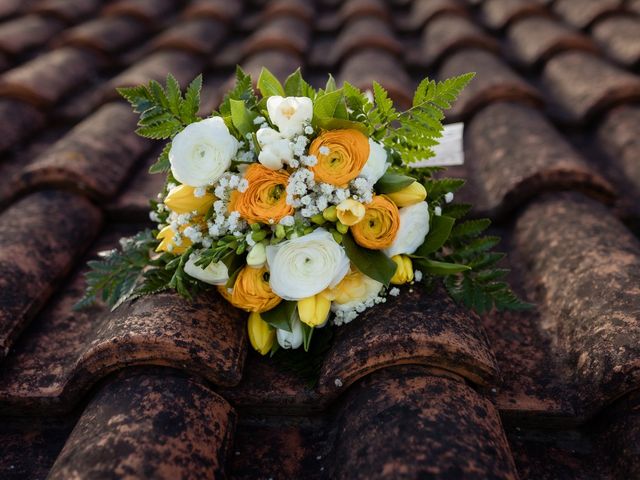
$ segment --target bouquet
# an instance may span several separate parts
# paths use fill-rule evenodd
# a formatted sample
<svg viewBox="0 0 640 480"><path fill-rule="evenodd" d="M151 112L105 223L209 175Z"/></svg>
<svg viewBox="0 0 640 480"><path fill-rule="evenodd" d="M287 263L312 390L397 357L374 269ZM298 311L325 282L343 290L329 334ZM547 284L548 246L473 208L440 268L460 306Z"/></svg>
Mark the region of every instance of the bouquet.
<svg viewBox="0 0 640 480"><path fill-rule="evenodd" d="M479 312L494 308L524 308L502 279L507 271L494 266L503 255L490 251L500 239L481 235L490 223L484 219L463 220L471 206L451 202L464 181L435 175L443 169L436 166L413 167L414 162L431 158L443 130L443 114L474 74L467 74L437 83L426 78L417 87L411 108L399 112L382 86L374 82L372 92L364 92L346 82L339 89L331 75L324 88L316 90L304 80L299 70L289 76L283 86L270 71L263 69L257 81L257 95L250 77L237 67L235 88L228 93L219 108L206 118L197 117L202 76L195 79L183 93L176 79L169 74L165 87L152 80L148 85L118 90L140 116L138 135L168 141L150 173L167 173L166 185L152 205L150 216L158 228L121 241L121 249L102 253L102 260L90 262L87 293L78 306L87 305L101 298L114 308L126 300L172 288L189 299L202 288L214 288L232 305L248 312L248 334L253 348L263 355L281 348L308 350L314 330L349 323L364 311L400 293L400 285L442 281L450 297Z"/></svg>

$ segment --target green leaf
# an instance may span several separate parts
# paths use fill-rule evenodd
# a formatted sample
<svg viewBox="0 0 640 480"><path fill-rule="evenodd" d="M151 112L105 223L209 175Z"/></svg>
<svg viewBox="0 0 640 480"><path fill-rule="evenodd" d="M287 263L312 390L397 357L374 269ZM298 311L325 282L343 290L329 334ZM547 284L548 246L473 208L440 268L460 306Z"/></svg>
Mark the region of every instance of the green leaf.
<svg viewBox="0 0 640 480"><path fill-rule="evenodd" d="M180 106L182 101L181 88L178 82L173 75L169 73L167 76L166 85L167 85L166 92L168 103L169 110L175 115L178 116L180 115Z"/></svg>
<svg viewBox="0 0 640 480"><path fill-rule="evenodd" d="M302 330L303 338L303 347L305 352L308 352L309 350L311 339L314 332L314 327L309 326L302 322L300 322Z"/></svg>
<svg viewBox="0 0 640 480"><path fill-rule="evenodd" d="M416 179L411 177L387 172L382 176L374 186L377 193L384 194L394 193L403 189L414 183Z"/></svg>
<svg viewBox="0 0 640 480"><path fill-rule="evenodd" d="M180 109L180 116L183 122L186 124L192 123L198 119L196 115L200 107L200 94L202 86L202 76L200 73L189 85L185 93L185 97Z"/></svg>
<svg viewBox="0 0 640 480"><path fill-rule="evenodd" d="M434 216L431 225L429 233L428 233L424 242L417 250L414 255L419 256L426 257L430 254L440 250L449 237L456 219L446 216Z"/></svg>
<svg viewBox="0 0 640 480"><path fill-rule="evenodd" d="M320 95L316 99L313 106L314 121L313 122L315 125L319 121L336 118L348 120L348 112L347 112L342 90L342 89Z"/></svg>
<svg viewBox="0 0 640 480"><path fill-rule="evenodd" d="M388 286L397 268L396 263L386 256L382 251L367 249L358 245L353 239L350 234L343 235L343 244L346 253L351 262L365 275Z"/></svg>
<svg viewBox="0 0 640 480"><path fill-rule="evenodd" d="M283 300L274 308L266 312L260 314L263 320L270 325L275 328L281 329L290 332L292 331L291 323L297 307L297 302Z"/></svg>
<svg viewBox="0 0 640 480"><path fill-rule="evenodd" d="M267 98L271 96L285 96L285 92L281 84L277 78L267 69L264 66L261 71L260 75L258 79L257 86L263 97Z"/></svg>
<svg viewBox="0 0 640 480"><path fill-rule="evenodd" d="M428 259L419 259L415 261L417 262L423 272L428 274L445 276L460 273L471 269L472 268L466 265L436 261Z"/></svg>
<svg viewBox="0 0 640 480"><path fill-rule="evenodd" d="M332 92L336 90L337 90L337 87L334 77L330 74L329 73L328 79L325 86L325 92Z"/></svg>
<svg viewBox="0 0 640 480"><path fill-rule="evenodd" d="M315 118L314 123L315 126L326 130L345 129L354 129L366 134L368 133L368 129L366 125L360 122L338 118L325 118L321 119Z"/></svg>
<svg viewBox="0 0 640 480"><path fill-rule="evenodd" d="M290 75L285 81L284 89L286 96L303 96L308 97L313 99L315 96L315 92L313 88L304 80L301 74L300 67L295 72Z"/></svg>
<svg viewBox="0 0 640 480"><path fill-rule="evenodd" d="M451 234L451 238L472 237L477 236L487 229L492 222L488 219L478 219L476 220L469 220L459 224L454 227Z"/></svg>
<svg viewBox="0 0 640 480"><path fill-rule="evenodd" d="M247 109L244 101L242 100L230 99L230 103L231 117L233 124L243 137L248 133L252 133L255 129L253 121L255 115Z"/></svg>
<svg viewBox="0 0 640 480"><path fill-rule="evenodd" d="M227 288L233 288L236 279L239 274L245 265L245 255L237 255L235 251L231 251L221 258L221 260L227 267L229 274L229 278L225 286Z"/></svg>
<svg viewBox="0 0 640 480"><path fill-rule="evenodd" d="M164 173L168 172L171 168L169 158L169 152L171 148L171 142L168 142L163 149L159 156L157 160L154 164L150 166L149 171L150 174L160 173Z"/></svg>

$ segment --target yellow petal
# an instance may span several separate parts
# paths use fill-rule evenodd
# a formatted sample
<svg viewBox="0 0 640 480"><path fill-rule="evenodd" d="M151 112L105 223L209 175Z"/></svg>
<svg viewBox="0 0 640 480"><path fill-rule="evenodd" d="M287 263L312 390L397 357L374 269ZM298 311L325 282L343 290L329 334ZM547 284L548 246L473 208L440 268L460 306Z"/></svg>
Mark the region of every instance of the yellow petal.
<svg viewBox="0 0 640 480"><path fill-rule="evenodd" d="M399 207L403 207L416 204L426 199L427 195L425 187L419 182L415 181L410 185L396 192L391 193L386 195Z"/></svg>
<svg viewBox="0 0 640 480"><path fill-rule="evenodd" d="M331 301L321 293L298 301L298 313L301 321L309 326L314 327L323 324L327 317L330 311Z"/></svg>
<svg viewBox="0 0 640 480"><path fill-rule="evenodd" d="M412 281L414 277L413 267L411 260L408 256L404 255L396 255L390 258L396 263L397 267L396 271L394 275L391 280L391 283L395 285L401 285Z"/></svg>
<svg viewBox="0 0 640 480"><path fill-rule="evenodd" d="M267 354L271 349L275 340L275 330L261 318L260 314L254 312L249 315L248 322L248 334L252 347L262 355Z"/></svg>
<svg viewBox="0 0 640 480"><path fill-rule="evenodd" d="M215 196L207 192L203 196L197 197L195 194L195 188L187 185L180 185L171 189L164 201L165 205L174 212L179 214L190 213L195 211L200 215L205 215L215 200Z"/></svg>
<svg viewBox="0 0 640 480"><path fill-rule="evenodd" d="M365 207L362 203L350 198L341 202L336 208L337 217L341 223L347 226L351 226L357 224L364 218L366 211Z"/></svg>

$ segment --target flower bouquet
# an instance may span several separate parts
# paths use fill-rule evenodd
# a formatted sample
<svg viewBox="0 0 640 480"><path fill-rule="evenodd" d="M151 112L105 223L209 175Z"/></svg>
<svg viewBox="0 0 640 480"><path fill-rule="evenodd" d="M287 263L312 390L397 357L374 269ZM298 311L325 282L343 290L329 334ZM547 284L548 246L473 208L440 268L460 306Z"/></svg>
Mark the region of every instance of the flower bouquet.
<svg viewBox="0 0 640 480"><path fill-rule="evenodd" d="M248 75L238 68L235 88L228 93L217 111L206 118L198 118L201 77L196 78L183 93L174 77L169 74L165 88L153 80L148 85L118 90L140 116L138 134L152 139L169 140L150 173L167 173L164 189L152 203L151 219L158 227L121 241L121 249L102 253L102 260L90 262L87 293L78 306L88 305L100 297L114 308L130 299L171 288L188 298L202 288L215 288L232 305L248 312L248 333L252 346L263 355L281 348L308 350L315 329L349 323L362 312L400 293L399 285L443 281L450 297L480 312L493 308L524 308L502 279L507 271L494 267L502 255L491 251L499 238L481 235L490 222L482 219L463 220L471 206L451 202L464 181L434 175L443 168L431 166L412 167L412 163L430 158L443 130L443 113L474 75L469 74L436 83L426 78L418 85L411 108L399 112L378 83L367 93L345 82L339 89L331 76L323 89L313 89L297 70L282 84L265 68L257 81L258 96Z"/></svg>

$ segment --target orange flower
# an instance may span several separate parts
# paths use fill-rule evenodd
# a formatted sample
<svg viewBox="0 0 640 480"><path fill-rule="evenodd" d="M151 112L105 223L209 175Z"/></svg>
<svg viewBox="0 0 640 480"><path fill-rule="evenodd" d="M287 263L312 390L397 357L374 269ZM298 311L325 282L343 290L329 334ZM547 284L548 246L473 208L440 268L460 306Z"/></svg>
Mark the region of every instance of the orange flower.
<svg viewBox="0 0 640 480"><path fill-rule="evenodd" d="M366 211L363 219L358 223L350 228L355 241L360 245L366 248L380 250L389 247L393 242L399 229L400 223L399 212L397 206L385 196L379 195L373 197L373 201L366 205Z"/></svg>
<svg viewBox="0 0 640 480"><path fill-rule="evenodd" d="M286 203L286 191L289 175L285 170L272 170L256 163L248 167L244 177L248 182L248 187L244 192L232 195L230 202L230 209L237 210L244 219L251 223L259 222L268 224L271 220L276 223L284 217L293 214L293 207Z"/></svg>
<svg viewBox="0 0 640 480"><path fill-rule="evenodd" d="M311 168L317 181L339 186L345 185L358 176L366 163L369 156L370 147L367 137L359 131L354 129L340 129L322 132L311 144L309 150L309 155L315 155L318 161L316 165Z"/></svg>
<svg viewBox="0 0 640 480"><path fill-rule="evenodd" d="M246 311L261 313L270 310L276 306L282 299L271 290L268 279L266 267L261 268L243 267L237 277L231 294L225 286L219 286L218 289L222 296L233 305Z"/></svg>

